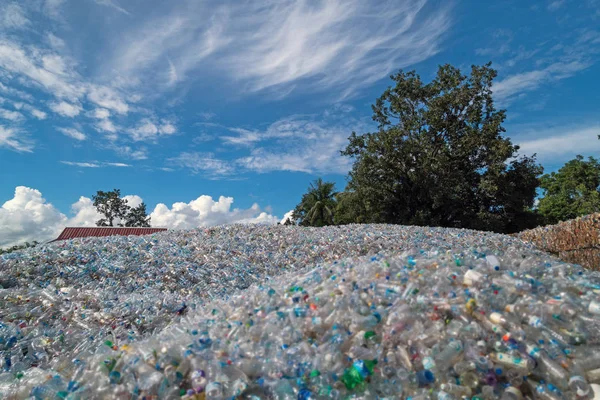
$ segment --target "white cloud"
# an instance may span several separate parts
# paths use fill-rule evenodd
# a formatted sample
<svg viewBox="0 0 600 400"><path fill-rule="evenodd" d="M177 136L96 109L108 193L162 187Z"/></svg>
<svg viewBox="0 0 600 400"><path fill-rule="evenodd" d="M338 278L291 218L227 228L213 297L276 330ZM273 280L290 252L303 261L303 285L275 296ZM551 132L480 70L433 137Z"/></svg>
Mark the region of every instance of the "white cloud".
<svg viewBox="0 0 600 400"><path fill-rule="evenodd" d="M115 162L103 162L101 163L96 161L90 162L79 162L65 161L61 161L61 163L68 165L80 167L85 168L91 168L112 167L123 168L132 166L130 164Z"/></svg>
<svg viewBox="0 0 600 400"><path fill-rule="evenodd" d="M21 29L27 27L30 23L29 19L26 17L25 12L15 1L11 3L6 3L4 6L0 7L0 29L4 28L9 29Z"/></svg>
<svg viewBox="0 0 600 400"><path fill-rule="evenodd" d="M223 3L217 6L196 2L178 10L165 10L160 17L150 19L122 34L121 46L116 47L113 54L107 58L102 70L111 71L136 79L151 70L155 73L146 74L148 82L166 88L175 81L182 82L191 70L197 76L203 71L222 71L245 83L244 89L254 91L270 88L286 94L301 80L313 89L324 90L334 86L344 88L343 95L348 95L360 88L387 77L391 71L425 60L438 52L443 35L450 26L449 8L430 5L427 0L392 0L378 2L375 8L372 3L359 0L325 0L308 2L284 1L260 3L253 2Z"/></svg>
<svg viewBox="0 0 600 400"><path fill-rule="evenodd" d="M345 94L350 94L357 88L365 86L384 78L393 70L422 61L437 53L441 37L449 27L448 8L438 6L425 16L424 7L428 1L381 1L374 9L371 3L360 1L342 1L328 0L317 2L274 2L267 6L257 4L243 11L252 17L241 18L240 29L233 28L235 39L232 43L232 50L226 58L226 64L235 76L248 79L253 90L259 90L308 78L314 79L316 88L322 89L341 85L345 87Z"/></svg>
<svg viewBox="0 0 600 400"><path fill-rule="evenodd" d="M122 197L124 198L123 199L127 201L128 206L132 207L136 207L143 203L143 199L140 196L136 195L126 195Z"/></svg>
<svg viewBox="0 0 600 400"><path fill-rule="evenodd" d="M57 50L62 50L66 47L65 41L57 36L50 32L50 33L47 34L47 40L51 47Z"/></svg>
<svg viewBox="0 0 600 400"><path fill-rule="evenodd" d="M46 53L32 47L27 51L17 44L7 40L0 39L0 66L9 72L22 75L30 79L30 82L43 88L58 98L64 98L74 101L82 96L85 91L85 86L78 82L79 77L72 71L67 75L63 75L47 70L43 67L43 57ZM66 61L62 60L64 65L69 65Z"/></svg>
<svg viewBox="0 0 600 400"><path fill-rule="evenodd" d="M112 0L95 0L96 4L97 4L109 7L114 9L122 13L127 15L131 15L128 11L121 7L116 1Z"/></svg>
<svg viewBox="0 0 600 400"><path fill-rule="evenodd" d="M576 73L589 67L590 64L579 61L573 61L571 62L558 62L550 65L546 68L513 75L493 84L492 90L495 100L503 103L511 102L517 95L537 89L543 85L573 76Z"/></svg>
<svg viewBox="0 0 600 400"><path fill-rule="evenodd" d="M567 161L574 158L577 154L587 156L600 154L600 140L597 139L600 134L600 125L594 124L590 126L560 126L554 127L532 126L521 130L514 129L521 132L520 136L512 138L512 141L520 146L519 153L530 155L537 152L538 159L542 164L551 165L555 165L562 164Z"/></svg>
<svg viewBox="0 0 600 400"><path fill-rule="evenodd" d="M122 163L106 163L107 166L120 167L131 167L131 165L130 164Z"/></svg>
<svg viewBox="0 0 600 400"><path fill-rule="evenodd" d="M57 237L61 229L67 223L67 217L50 204L46 202L39 191L26 187L20 186L15 189L14 197L4 203L0 209L0 247L7 247L25 242L42 241L48 240Z"/></svg>
<svg viewBox="0 0 600 400"><path fill-rule="evenodd" d="M197 114L206 121L208 121L212 119L216 116L216 114L212 112L200 112L202 113Z"/></svg>
<svg viewBox="0 0 600 400"><path fill-rule="evenodd" d="M117 129L115 125L108 119L104 119L95 124L96 129L100 131L108 132L113 133L117 131Z"/></svg>
<svg viewBox="0 0 600 400"><path fill-rule="evenodd" d="M71 213L72 217L67 220L64 226L76 227L77 226L92 227L96 226L96 222L103 217L96 211L96 210L91 199L83 196L81 196L77 202L71 205ZM63 228L63 226L59 226L59 228Z"/></svg>
<svg viewBox="0 0 600 400"><path fill-rule="evenodd" d="M96 163L81 162L61 161L61 163L72 166L75 166L85 168L98 168L101 166Z"/></svg>
<svg viewBox="0 0 600 400"><path fill-rule="evenodd" d="M173 124L165 122L161 124L157 125L149 119L144 119L140 121L138 126L129 130L129 132L133 140L136 141L154 140L160 135L170 135L176 132L176 128Z"/></svg>
<svg viewBox="0 0 600 400"><path fill-rule="evenodd" d="M285 213L283 217L280 221L280 222L282 225L286 223L288 219L292 221L293 223L293 219L292 217L294 210L291 210L286 213Z"/></svg>
<svg viewBox="0 0 600 400"><path fill-rule="evenodd" d="M112 146L113 150L124 157L134 160L143 160L148 159L148 153L146 148L142 147L134 149L130 146Z"/></svg>
<svg viewBox="0 0 600 400"><path fill-rule="evenodd" d="M559 9L564 5L565 1L566 0L554 0L556 1L552 1L547 7L549 11L555 11Z"/></svg>
<svg viewBox="0 0 600 400"><path fill-rule="evenodd" d="M110 117L110 111L106 109L102 108L96 108L91 114L91 116L94 118L101 119L105 119Z"/></svg>
<svg viewBox="0 0 600 400"><path fill-rule="evenodd" d="M12 128L8 128L0 125L0 148L3 147L11 149L15 151L22 152L32 152L33 148L33 143L25 137L22 132L16 129Z"/></svg>
<svg viewBox="0 0 600 400"><path fill-rule="evenodd" d="M168 59L169 67L169 77L168 84L171 85L175 84L178 80L178 77L176 68L170 59Z"/></svg>
<svg viewBox="0 0 600 400"><path fill-rule="evenodd" d="M349 170L351 163L350 159L341 156L340 152L348 143L347 139L352 131L363 132L374 127L366 122L347 115L351 110L347 107L337 106L330 110L326 110L321 116L293 116L279 120L267 127L264 131L250 130L239 128L226 128L230 131L238 134L234 136L226 135L219 137L225 144L244 145L251 148L250 155L236 160L236 164L248 170L259 172L282 171L291 171L311 173L345 173Z"/></svg>
<svg viewBox="0 0 600 400"><path fill-rule="evenodd" d="M49 17L53 19L58 21L62 21L62 6L67 0L42 0L43 2L42 8L45 14Z"/></svg>
<svg viewBox="0 0 600 400"><path fill-rule="evenodd" d="M173 124L169 123L164 123L159 127L159 131L161 134L170 135L176 133L176 128Z"/></svg>
<svg viewBox="0 0 600 400"><path fill-rule="evenodd" d="M67 136L77 140L79 141L83 141L87 139L87 136L79 131L73 128L57 128L57 130Z"/></svg>
<svg viewBox="0 0 600 400"><path fill-rule="evenodd" d="M77 104L71 104L63 101L61 102L54 102L49 104L49 108L56 113L66 117L70 117L72 118L80 114L82 110L81 106Z"/></svg>
<svg viewBox="0 0 600 400"><path fill-rule="evenodd" d="M179 156L166 160L173 165L191 170L195 174L202 173L206 175L210 178L217 176L224 176L232 174L234 170L233 166L228 162L223 160L217 159L210 153L187 152L183 152Z"/></svg>
<svg viewBox="0 0 600 400"><path fill-rule="evenodd" d="M19 185L15 190L13 198L5 202L0 209L0 248L8 247L26 242L53 240L67 226L95 226L95 222L102 217L96 212L91 199L83 196L71 206L71 217L66 216L43 198L40 191ZM256 204L247 209L232 209L233 198L221 196L216 201L210 196L203 195L188 203L178 202L169 207L164 204L158 204L150 214L152 226L160 226L172 229L185 229L235 223L252 223L275 224L278 218L264 211ZM136 195L128 195L123 198L128 200L128 204L134 207L142 202L142 198Z"/></svg>
<svg viewBox="0 0 600 400"><path fill-rule="evenodd" d="M24 120L24 117L20 112L8 110L6 109L0 108L0 118L12 121L13 122L18 122Z"/></svg>
<svg viewBox="0 0 600 400"><path fill-rule="evenodd" d="M34 102L34 97L31 95L25 92L18 89L12 88L5 85L0 82L0 92L2 92L9 96L14 97L30 102Z"/></svg>
<svg viewBox="0 0 600 400"><path fill-rule="evenodd" d="M88 99L101 107L111 110L119 114L127 114L129 110L128 104L123 100L121 95L115 90L109 87L94 85L89 85Z"/></svg>
<svg viewBox="0 0 600 400"><path fill-rule="evenodd" d="M172 205L170 210L165 204L159 203L151 214L151 221L153 226L161 226L178 229L192 229L190 228L236 223L256 223L275 224L278 220L276 217L261 211L260 207L256 204L248 209L231 209L233 202L233 198L221 196L216 202L211 196L203 195L188 203L179 202Z"/></svg>
<svg viewBox="0 0 600 400"><path fill-rule="evenodd" d="M31 114L36 118L40 120L42 120L46 119L47 115L46 113L37 109L33 108L31 110Z"/></svg>

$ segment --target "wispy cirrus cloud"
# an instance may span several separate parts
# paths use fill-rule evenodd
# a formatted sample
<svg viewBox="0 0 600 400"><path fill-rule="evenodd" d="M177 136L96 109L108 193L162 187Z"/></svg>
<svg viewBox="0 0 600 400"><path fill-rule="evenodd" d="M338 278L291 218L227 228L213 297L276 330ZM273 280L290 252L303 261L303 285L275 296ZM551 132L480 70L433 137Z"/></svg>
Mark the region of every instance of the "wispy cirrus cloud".
<svg viewBox="0 0 600 400"><path fill-rule="evenodd" d="M83 141L87 139L87 136L83 133L76 129L72 128L57 128L57 130L66 136L67 136L79 141Z"/></svg>
<svg viewBox="0 0 600 400"><path fill-rule="evenodd" d="M113 9L119 12L129 16L132 14L118 4L115 0L94 0L96 4L108 7Z"/></svg>
<svg viewBox="0 0 600 400"><path fill-rule="evenodd" d="M33 152L33 144L31 140L27 138L25 134L22 130L8 127L0 125L0 148L4 147L14 151L21 152Z"/></svg>
<svg viewBox="0 0 600 400"><path fill-rule="evenodd" d="M228 176L234 173L235 169L231 162L215 158L212 153L188 152L183 152L177 156L169 159L166 161L171 165L190 170L193 174L202 174L211 179Z"/></svg>
<svg viewBox="0 0 600 400"><path fill-rule="evenodd" d="M138 79L142 72L153 70L152 79L162 81L164 87L187 80L189 71L223 71L236 80L242 81L247 91L275 90L279 93L289 93L298 82L303 82L305 87L320 91L333 87L344 87L343 95L349 95L358 89L386 77L391 71L429 58L440 50L443 35L451 25L450 8L431 4L426 0L383 1L375 8L360 0L302 2L288 1L262 3L244 2L223 2L218 6L189 2L178 10L166 10L164 14L121 33L123 39L106 61L102 69L112 71Z"/></svg>
<svg viewBox="0 0 600 400"><path fill-rule="evenodd" d="M596 122L589 122L591 123L578 125L568 124L549 125L533 124L525 126L516 126L510 130L517 132L516 136L512 137L514 143L520 146L520 153L530 155L537 152L537 157L540 162L547 165L560 165L580 154L586 156L600 154L600 140L597 139L600 134L600 125Z"/></svg>
<svg viewBox="0 0 600 400"><path fill-rule="evenodd" d="M65 161L61 161L62 164L79 167L84 168L92 168L111 167L124 168L133 166L130 164L123 163L117 162L99 162L95 161L89 162L81 162Z"/></svg>
<svg viewBox="0 0 600 400"><path fill-rule="evenodd" d="M569 62L556 62L544 68L511 75L493 84L492 91L496 100L504 104L511 102L517 96L536 89L543 85L547 85L572 76L578 72L588 68L591 64L585 61L573 61Z"/></svg>

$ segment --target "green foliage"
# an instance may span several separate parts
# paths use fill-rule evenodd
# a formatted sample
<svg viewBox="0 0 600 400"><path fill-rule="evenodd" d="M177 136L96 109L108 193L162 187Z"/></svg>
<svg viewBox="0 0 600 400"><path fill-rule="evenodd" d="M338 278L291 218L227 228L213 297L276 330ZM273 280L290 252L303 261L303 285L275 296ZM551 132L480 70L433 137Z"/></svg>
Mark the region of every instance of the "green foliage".
<svg viewBox="0 0 600 400"><path fill-rule="evenodd" d="M536 225L536 217L531 210L542 169L535 161L535 156L515 158L518 150L507 137L502 137L505 110L495 110L491 87L497 72L488 65L472 67L470 76L462 75L460 70L449 65L441 66L432 82L425 84L415 72L400 72L392 76L396 87L389 87L373 106L373 118L378 124L378 131L359 135L353 132L342 155L354 158L354 163L345 194L339 198L337 223L362 222L469 228L502 232L513 232Z"/></svg>
<svg viewBox="0 0 600 400"><path fill-rule="evenodd" d="M332 225L334 222L334 213L336 208L335 189L335 184L331 182L325 182L320 178L310 185L307 193L303 195L301 201L295 208L292 218L301 226L310 226L321 227L327 225Z"/></svg>
<svg viewBox="0 0 600 400"><path fill-rule="evenodd" d="M133 209L127 204L127 200L121 198L120 189L115 189L112 191L99 191L92 197L94 205L99 213L105 217L95 222L97 226L108 226L112 227L116 222L118 226L137 227L150 227L150 219L147 215L146 210L146 205L143 203Z"/></svg>
<svg viewBox="0 0 600 400"><path fill-rule="evenodd" d="M147 214L146 207L145 203L142 203L138 206L130 209L126 217L126 221L125 226L128 227L150 227L150 218Z"/></svg>
<svg viewBox="0 0 600 400"><path fill-rule="evenodd" d="M92 197L94 205L99 213L105 217L96 222L96 226L113 226L116 219L122 220L126 218L129 208L127 204L127 200L122 199L120 193L120 189L115 189L112 191L98 191L97 194ZM123 223L118 223L118 226L123 226Z"/></svg>
<svg viewBox="0 0 600 400"><path fill-rule="evenodd" d="M600 212L600 162L591 156L587 161L579 154L576 158L566 163L559 171L544 175L541 179L541 187L544 192L544 196L540 201L538 207L540 213L547 223L552 224L596 212Z"/></svg>
<svg viewBox="0 0 600 400"><path fill-rule="evenodd" d="M0 247L0 255L5 254L24 249L32 247L35 247L40 242L34 241L32 243L28 242L22 245L16 245L9 248L1 249Z"/></svg>

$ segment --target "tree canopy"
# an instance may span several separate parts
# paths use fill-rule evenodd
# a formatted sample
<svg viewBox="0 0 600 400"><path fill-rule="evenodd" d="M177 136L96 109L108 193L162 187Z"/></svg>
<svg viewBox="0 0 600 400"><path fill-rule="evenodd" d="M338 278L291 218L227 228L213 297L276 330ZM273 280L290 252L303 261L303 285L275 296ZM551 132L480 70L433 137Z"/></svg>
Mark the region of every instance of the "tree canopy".
<svg viewBox="0 0 600 400"><path fill-rule="evenodd" d="M415 71L405 72L401 71L391 77L396 86L388 88L373 106L373 120L378 123L378 131L359 135L353 132L342 155L351 157L354 161L346 191L340 198L338 222L372 222L469 228L502 232L512 232L534 226L536 222L532 208L542 169L535 161L535 155L516 157L519 147L512 144L509 138L502 136L504 130L505 111L495 109L492 93L492 84L497 72L489 65L472 66L470 76L463 75L459 69L449 65L441 66L431 83L424 83Z"/></svg>
<svg viewBox="0 0 600 400"><path fill-rule="evenodd" d="M540 213L548 224L552 224L596 212L600 212L600 161L590 156L587 161L579 154L575 159L568 162L556 172L542 176L540 185L544 193L544 197L540 201L538 207Z"/></svg>
<svg viewBox="0 0 600 400"><path fill-rule="evenodd" d="M336 207L336 201L335 184L331 182L325 182L319 178L311 183L306 194L304 194L300 202L294 210L292 218L301 226L314 226L319 227L334 224L334 214Z"/></svg>
<svg viewBox="0 0 600 400"><path fill-rule="evenodd" d="M131 208L128 213L125 220L125 227L150 227L150 218L147 214L146 207L145 203L142 203L136 207Z"/></svg>
<svg viewBox="0 0 600 400"><path fill-rule="evenodd" d="M126 199L121 198L121 194L119 188L106 192L97 190L97 194L92 197L93 203L97 210L104 217L95 222L97 226L114 226L141 227L150 227L150 219L147 214L146 210L146 206L143 202L138 207L131 208Z"/></svg>

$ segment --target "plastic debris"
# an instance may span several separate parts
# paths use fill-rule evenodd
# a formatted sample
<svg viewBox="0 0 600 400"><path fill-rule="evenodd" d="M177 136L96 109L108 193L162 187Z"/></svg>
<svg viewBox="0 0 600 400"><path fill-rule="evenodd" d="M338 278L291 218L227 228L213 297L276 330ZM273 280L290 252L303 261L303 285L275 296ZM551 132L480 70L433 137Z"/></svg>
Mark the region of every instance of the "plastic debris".
<svg viewBox="0 0 600 400"><path fill-rule="evenodd" d="M115 237L61 242L0 256L0 398L69 399L105 398L262 399L398 399L593 399L600 376L600 274L563 262L513 237L475 231L378 225L353 225L318 229L290 227L232 226L181 232L168 232L145 237Z"/></svg>

